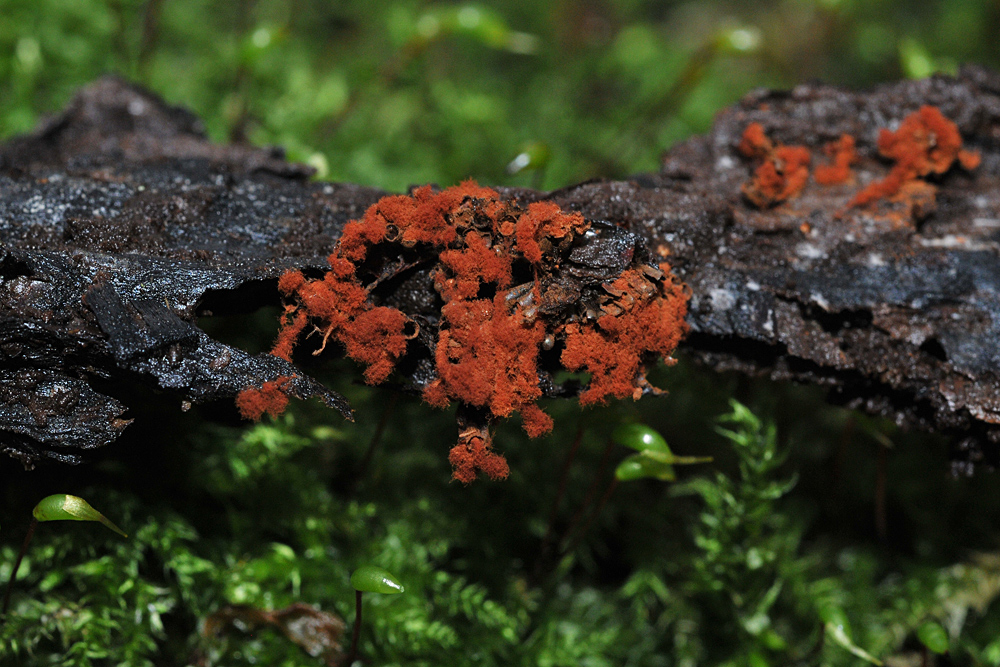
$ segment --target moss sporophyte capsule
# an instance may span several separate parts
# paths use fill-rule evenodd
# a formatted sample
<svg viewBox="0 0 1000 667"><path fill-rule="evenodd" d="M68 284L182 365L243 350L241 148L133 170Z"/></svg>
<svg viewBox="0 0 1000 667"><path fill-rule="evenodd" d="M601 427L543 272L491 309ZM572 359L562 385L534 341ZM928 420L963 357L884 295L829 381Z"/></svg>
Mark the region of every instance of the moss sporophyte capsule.
<svg viewBox="0 0 1000 667"><path fill-rule="evenodd" d="M612 436L615 442L639 451L650 450L662 452L670 452L669 448L664 438L658 432L643 424L635 423L628 423L616 428Z"/></svg>
<svg viewBox="0 0 1000 667"><path fill-rule="evenodd" d="M127 538L127 534L81 498L76 496L65 494L56 494L45 498L37 504L33 510L33 516L39 521L73 520L80 521L93 521L101 523L111 530Z"/></svg>
<svg viewBox="0 0 1000 667"><path fill-rule="evenodd" d="M404 592L404 587L394 576L384 569L373 566L361 566L352 573L350 581L353 588L358 591L385 594L396 594Z"/></svg>
<svg viewBox="0 0 1000 667"><path fill-rule="evenodd" d="M643 424L632 423L619 426L613 433L612 438L617 443L634 449L639 452L624 459L617 467L615 473L616 479L620 481L630 481L643 478L651 478L663 481L673 481L676 477L673 466L710 462L712 457L691 457L674 455L664 439L658 432Z"/></svg>
<svg viewBox="0 0 1000 667"><path fill-rule="evenodd" d="M355 599L356 613L350 650L343 664L351 664L357 655L362 617L362 597L364 592L387 594L396 594L404 592L404 587L394 575L379 567L364 564L352 573L350 581L352 586L356 590Z"/></svg>
<svg viewBox="0 0 1000 667"><path fill-rule="evenodd" d="M645 478L651 478L663 481L673 481L677 478L672 466L659 462L641 453L631 455L622 461L615 470L615 476L620 481L630 481Z"/></svg>

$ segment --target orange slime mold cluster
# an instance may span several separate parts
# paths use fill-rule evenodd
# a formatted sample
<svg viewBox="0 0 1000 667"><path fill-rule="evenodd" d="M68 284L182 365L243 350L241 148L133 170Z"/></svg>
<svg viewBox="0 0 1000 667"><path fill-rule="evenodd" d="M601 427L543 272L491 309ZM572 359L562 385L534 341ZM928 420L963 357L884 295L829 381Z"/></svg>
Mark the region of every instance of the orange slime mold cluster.
<svg viewBox="0 0 1000 667"><path fill-rule="evenodd" d="M481 429L470 427L460 432L458 444L452 448L449 454L449 461L453 468L452 478L465 484L469 483L475 480L479 472L483 472L492 479L505 479L509 474L509 467L504 457L493 450L489 434Z"/></svg>
<svg viewBox="0 0 1000 667"><path fill-rule="evenodd" d="M877 143L880 154L895 161L888 175L857 192L849 202L847 207L861 207L886 197L916 201L929 199L933 202L936 188L922 179L928 176L945 174L956 162L964 169L971 170L979 165L981 156L976 152L962 149L962 140L956 125L945 117L936 107L926 105L905 118L896 131L881 130ZM799 195L808 180L810 155L806 147L775 144L767 137L761 124L754 122L747 126L738 145L739 152L749 158L762 161L757 167L751 180L742 186L742 193L750 203L760 208L766 208ZM814 178L818 184L826 186L846 183L852 180L851 166L858 160L855 138L845 133L836 141L828 143L822 148L830 163L815 167Z"/></svg>
<svg viewBox="0 0 1000 667"><path fill-rule="evenodd" d="M247 388L240 392L236 399L236 405L243 418L258 421L266 413L273 417L280 415L288 405L288 397L284 389L290 378L286 377L280 377L275 380L265 382L260 388L252 387Z"/></svg>
<svg viewBox="0 0 1000 667"><path fill-rule="evenodd" d="M441 303L432 353L437 377L423 387L423 397L431 406L444 407L454 400L485 412L490 420L520 412L525 431L533 438L552 430L552 419L535 404L542 395L539 378L539 353L562 345L560 360L567 370L590 372L592 379L580 396L581 405L602 402L609 397L637 397L650 388L643 378L644 364L657 357L669 358L685 330L686 296L667 265L631 267L602 285L606 293L596 301L589 317L581 317L559 287L547 291L541 276L559 272L564 256L592 225L578 213L566 213L553 203L537 202L524 207L501 199L496 191L469 182L437 192L427 185L405 195L385 197L369 208L361 220L349 222L328 261L331 269L322 278L310 280L298 270L285 273L277 285L288 301L272 353L288 360L306 328L321 337L320 352L331 338L341 344L348 356L365 365L364 379L373 385L385 381L420 330L415 322L397 308L376 305L372 292L393 265L406 265L405 257L434 258L430 276ZM469 483L480 471L495 479L507 476L506 460L494 452L487 428L466 428L449 456L457 480ZM236 401L245 417L281 412L284 381L242 391Z"/></svg>
<svg viewBox="0 0 1000 667"><path fill-rule="evenodd" d="M956 161L967 171L979 166L980 158L978 153L962 149L962 140L956 125L945 117L936 107L926 105L905 118L894 133L882 128L877 143L880 153L896 162L885 179L871 184L856 194L848 206L863 206L879 199L899 194L908 182L934 174L939 175L947 172Z"/></svg>
<svg viewBox="0 0 1000 667"><path fill-rule="evenodd" d="M857 159L854 136L844 134L836 141L827 143L823 150L825 155L830 158L831 163L817 166L814 173L814 180L821 185L835 185L844 183L850 180L852 175L850 167Z"/></svg>
<svg viewBox="0 0 1000 667"><path fill-rule="evenodd" d="M606 312L616 312L617 316L604 315L592 326L576 323L565 325L566 340L561 362L569 371L588 371L592 375L589 387L580 394L579 400L582 405L606 402L607 397L638 399L649 386L643 378L643 359L650 351L671 362L669 357L686 331L684 320L686 299L682 286L672 281L659 285L652 284L645 273L638 269L628 269L616 280L604 288L615 297L602 309ZM661 264L660 271L669 272L669 265Z"/></svg>
<svg viewBox="0 0 1000 667"><path fill-rule="evenodd" d="M751 123L745 130L738 149L746 157L763 160L756 169L753 178L743 186L742 191L744 195L751 203L760 208L766 208L791 198L799 194L806 184L809 174L810 152L803 146L774 145L766 136L760 123Z"/></svg>

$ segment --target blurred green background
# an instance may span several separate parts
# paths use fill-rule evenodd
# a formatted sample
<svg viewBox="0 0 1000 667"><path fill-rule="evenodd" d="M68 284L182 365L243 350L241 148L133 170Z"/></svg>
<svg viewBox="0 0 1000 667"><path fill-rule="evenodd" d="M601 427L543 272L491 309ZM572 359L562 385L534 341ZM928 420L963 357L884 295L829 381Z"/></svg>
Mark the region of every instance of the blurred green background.
<svg viewBox="0 0 1000 667"><path fill-rule="evenodd" d="M214 2L207 0L0 0L0 137L29 130L41 114L60 110L78 86L105 72L117 72L200 114L213 139L284 145L292 158L317 165L321 177L400 190L413 183L453 183L470 176L488 184L538 185L553 188L597 176L616 177L656 168L658 154L673 143L709 127L714 113L756 86L787 87L813 78L853 88L940 71L953 72L964 61L1000 67L1000 5L994 0L821 0L662 2L635 0L570 0L475 3L273 0ZM505 168L525 151L544 163L541 175L530 168L512 176Z"/></svg>
<svg viewBox="0 0 1000 667"><path fill-rule="evenodd" d="M6 582L36 501L51 492L82 495L132 535L127 541L85 525L41 525L13 591L12 615L0 630L1 665L322 665L275 629L235 627L216 635L204 632L204 621L226 604L276 610L299 602L352 618L351 570L364 562L391 569L408 588L400 597L368 600L361 654L377 665L683 666L708 665L1000 665L1000 483L992 473L959 480L948 476L947 442L825 405L821 390L703 372L685 360L652 376L670 395L581 412L573 402L544 402L557 424L552 436L529 442L512 422L498 427L497 446L510 460L513 475L504 483L449 484L446 455L455 438L453 415L430 409L414 397L358 386L354 364L326 359L308 369L351 400L359 420L349 425L317 405L296 403L285 418L255 426L239 423L232 406L216 404L181 412L175 398L136 389L130 396L135 424L81 467L45 466L27 473L10 459L0 459L0 582ZM149 0L0 0L0 138L30 130L42 116L62 109L77 88L103 73L116 72L199 114L213 140L276 144L318 169L318 177L400 190L417 183L451 184L470 176L486 184L553 188L595 177L619 177L656 168L663 149L710 127L714 113L757 86L788 87L812 78L856 88L980 63L1000 69L1000 3L993 1L822 0L665 2L578 0L490 3ZM679 455L714 455L714 464L679 468L676 485L646 479L619 485L603 502L615 464L630 452L607 444L613 426L637 420L659 429ZM228 323L249 351L266 350L277 325L271 313ZM728 413L729 436L716 432L716 417Z"/></svg>

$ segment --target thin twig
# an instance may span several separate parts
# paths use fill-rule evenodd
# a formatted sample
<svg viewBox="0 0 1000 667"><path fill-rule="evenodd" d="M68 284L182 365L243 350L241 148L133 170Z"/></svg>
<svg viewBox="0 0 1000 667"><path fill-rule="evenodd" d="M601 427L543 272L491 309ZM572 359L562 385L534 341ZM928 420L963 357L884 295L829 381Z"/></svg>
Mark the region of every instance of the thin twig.
<svg viewBox="0 0 1000 667"><path fill-rule="evenodd" d="M886 542L888 533L886 500L887 482L888 448L879 442L878 446L876 478L875 483L875 522L876 532L880 542Z"/></svg>
<svg viewBox="0 0 1000 667"><path fill-rule="evenodd" d="M11 593L17 573L34 533L38 523L37 519L33 518L26 535L20 551L14 565L5 591L2 608L0 611L0 622L5 619L8 611Z"/></svg>
<svg viewBox="0 0 1000 667"><path fill-rule="evenodd" d="M356 612L354 626L352 632L352 641L350 651L345 659L343 664L349 667L357 657L357 650L360 632L362 617L362 591L356 589Z"/></svg>
<svg viewBox="0 0 1000 667"><path fill-rule="evenodd" d="M552 536L554 531L554 526L568 482L569 472L581 444L584 433L582 423L578 428L576 435L564 461L556 495L549 517L546 530L540 548L538 559L536 560L535 573L536 578L540 573L551 547Z"/></svg>
<svg viewBox="0 0 1000 667"><path fill-rule="evenodd" d="M578 545L593 523L600 514L619 483L617 476L614 476L601 498L596 507L590 514L586 522L576 534L571 542L562 552L559 556L564 556L572 552Z"/></svg>
<svg viewBox="0 0 1000 667"><path fill-rule="evenodd" d="M590 507L595 497L615 444L609 440L602 455L602 459L589 488L586 494L585 498L572 518L569 525L559 540L558 545L564 544L574 532L577 526L589 507ZM566 553L565 549L560 548L559 553Z"/></svg>
<svg viewBox="0 0 1000 667"><path fill-rule="evenodd" d="M151 59L156 49L159 34L162 0L148 0L145 5L143 17L142 33L137 56L137 69L144 82L148 82Z"/></svg>
<svg viewBox="0 0 1000 667"><path fill-rule="evenodd" d="M832 487L835 489L839 487L842 475L848 455L848 449L853 439L856 422L855 414L851 413L847 417L841 435L831 469Z"/></svg>
<svg viewBox="0 0 1000 667"><path fill-rule="evenodd" d="M399 393L393 392L390 396L389 400L372 436L365 454L361 462L357 473L356 480L360 480L364 478L371 460L376 450L382 439L386 426L399 398Z"/></svg>

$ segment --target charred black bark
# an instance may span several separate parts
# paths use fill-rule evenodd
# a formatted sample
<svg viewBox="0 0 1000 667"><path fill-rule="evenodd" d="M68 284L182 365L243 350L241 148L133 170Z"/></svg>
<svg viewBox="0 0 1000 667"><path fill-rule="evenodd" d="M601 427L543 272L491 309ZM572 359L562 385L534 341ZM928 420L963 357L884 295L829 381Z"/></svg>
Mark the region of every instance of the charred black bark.
<svg viewBox="0 0 1000 667"><path fill-rule="evenodd" d="M662 171L621 182L590 182L547 193L509 189L501 193L525 202L548 199L595 220L609 221L644 239L652 253L663 255L692 290L687 351L711 367L829 386L838 401L895 419L899 424L954 434L958 470L983 460L996 465L1000 446L1000 75L969 67L957 77L901 82L860 94L815 84L784 92L757 92L721 114L711 134L684 142L665 155ZM209 144L192 115L115 79L104 79L83 90L67 111L32 134L0 145L0 448L29 465L43 457L76 462L81 450L113 440L127 423L124 404L92 388L127 376L198 402L232 396L244 387L292 375L295 395L319 397L348 416L347 402L273 355L251 355L213 340L195 325L205 293L224 294L255 281L273 280L289 267L321 271L341 228L384 194L370 188L309 182L307 168L285 162L280 151ZM937 195L903 211L896 204L850 208L847 204L859 187L884 176L890 165L875 148L879 130L890 127L923 105L934 105L957 124L967 147L980 151L983 163L971 172L955 169L933 179ZM755 165L736 149L749 123L760 122L772 140L817 149L847 133L857 138L860 159L851 182L833 187L809 183L798 197L761 211L740 194ZM428 280L400 280L386 300L401 308L427 309ZM428 372L419 362L403 366L415 375Z"/></svg>
<svg viewBox="0 0 1000 667"><path fill-rule="evenodd" d="M274 355L253 355L213 340L194 324L205 293L233 290L250 282L276 278L286 267L319 266L344 222L362 212L380 193L362 188L308 183L309 168L284 162L279 151L215 146L205 140L194 117L116 79L104 79L83 90L64 114L43 124L35 133L0 146L0 448L30 466L43 457L77 463L81 450L111 442L128 422L123 403L92 388L91 380L107 387L117 379L136 379L195 402L233 396L243 388L287 376L291 393L303 398L316 396L350 419L347 401Z"/></svg>

